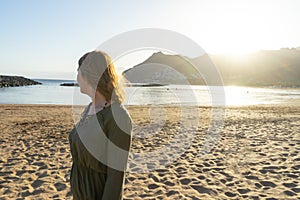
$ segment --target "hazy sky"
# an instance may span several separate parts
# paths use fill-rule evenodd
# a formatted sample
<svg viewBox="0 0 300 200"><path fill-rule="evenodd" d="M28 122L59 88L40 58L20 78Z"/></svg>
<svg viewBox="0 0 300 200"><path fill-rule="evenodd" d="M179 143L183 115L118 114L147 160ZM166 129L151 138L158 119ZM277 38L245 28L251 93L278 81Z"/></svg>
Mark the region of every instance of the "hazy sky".
<svg viewBox="0 0 300 200"><path fill-rule="evenodd" d="M226 0L215 1L211 0L153 0L149 1L143 0L96 1L54 0L28 0L24 1L10 0L1 0L0 5L0 23L1 27L0 36L0 74L24 75L28 77L57 78L73 78L77 67L77 61L82 54L95 48L105 41L118 34L140 28L157 28L168 29L183 34L198 43L206 52L215 54L220 53L245 53L265 49L278 49L282 47L300 47L300 30L299 26L300 12L300 0L251 0L247 1L239 0L234 1ZM136 62L131 59L131 63L124 62L123 69Z"/></svg>

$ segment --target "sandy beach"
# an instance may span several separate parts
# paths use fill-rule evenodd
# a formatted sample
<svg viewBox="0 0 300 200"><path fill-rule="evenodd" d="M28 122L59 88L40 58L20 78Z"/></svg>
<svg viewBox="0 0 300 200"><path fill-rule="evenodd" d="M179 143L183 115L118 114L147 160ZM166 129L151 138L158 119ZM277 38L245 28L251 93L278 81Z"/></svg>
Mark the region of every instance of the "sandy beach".
<svg viewBox="0 0 300 200"><path fill-rule="evenodd" d="M153 160L146 161L141 167L139 157L132 157L126 177L126 183L124 191L124 199L269 199L300 199L300 105L292 105L276 106L254 106L228 107L225 111L224 126L215 137L215 141L211 143L211 150L207 153L199 155L207 138L207 131L211 124L211 107L191 107L184 110L186 114L182 115L180 107L165 106L157 109L150 106L132 106L128 108L134 122L134 137L132 145L132 151L135 155L156 153ZM70 191L69 178L71 166L71 158L68 140L68 133L74 125L71 106L39 105L0 105L0 199L73 199ZM173 144L181 154L173 160L169 152L165 151L165 157L161 157L157 150L162 149L181 133L189 133L183 140ZM196 120L197 124L187 124ZM184 126L185 121L188 127Z"/></svg>

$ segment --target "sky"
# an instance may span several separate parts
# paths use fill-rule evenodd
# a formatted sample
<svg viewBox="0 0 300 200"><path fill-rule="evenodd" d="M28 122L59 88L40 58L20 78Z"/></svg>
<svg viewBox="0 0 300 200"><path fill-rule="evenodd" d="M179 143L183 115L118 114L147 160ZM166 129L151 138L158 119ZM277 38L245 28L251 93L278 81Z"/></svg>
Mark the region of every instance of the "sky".
<svg viewBox="0 0 300 200"><path fill-rule="evenodd" d="M299 26L300 12L300 1L296 0L209 0L153 0L149 1L133 0L106 1L50 0L28 0L24 1L10 0L1 0L0 5L0 74L25 76L31 78L43 78L74 79L76 74L77 61L84 53L94 49L104 42L119 34L141 28L157 28L171 30L184 35L194 41L210 54L243 54L263 50L270 50L284 48L300 47L300 30ZM150 56L151 52L142 50L132 55L125 56L117 66L120 71L139 63Z"/></svg>

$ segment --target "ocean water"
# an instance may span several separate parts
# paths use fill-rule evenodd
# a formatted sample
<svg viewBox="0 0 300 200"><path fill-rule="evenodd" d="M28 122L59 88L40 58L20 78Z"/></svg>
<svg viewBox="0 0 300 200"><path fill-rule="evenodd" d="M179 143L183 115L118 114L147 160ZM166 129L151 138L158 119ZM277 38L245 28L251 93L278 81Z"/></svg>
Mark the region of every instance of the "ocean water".
<svg viewBox="0 0 300 200"><path fill-rule="evenodd" d="M300 102L300 89L298 88L283 89L279 88L266 88L244 87L230 86L216 87L181 85L166 85L168 86L142 87L125 87L126 98L125 105L161 105L165 104L188 105L210 106L219 105L234 106L268 104L288 104L292 102ZM89 103L90 99L88 96L81 94L78 87L70 87L60 86L61 83L74 82L70 80L58 80L34 79L42 83L42 85L27 86L19 87L0 88L0 104L48 104L71 105L85 105Z"/></svg>

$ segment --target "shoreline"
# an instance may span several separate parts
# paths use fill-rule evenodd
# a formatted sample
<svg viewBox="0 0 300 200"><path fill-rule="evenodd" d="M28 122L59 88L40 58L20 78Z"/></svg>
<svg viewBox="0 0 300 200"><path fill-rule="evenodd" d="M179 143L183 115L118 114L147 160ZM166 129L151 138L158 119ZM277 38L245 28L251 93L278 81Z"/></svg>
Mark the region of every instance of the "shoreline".
<svg viewBox="0 0 300 200"><path fill-rule="evenodd" d="M300 106L300 100L290 100L290 102L279 103L275 104L262 104L242 105L235 105L223 106L225 109L228 108L235 108L254 107L288 107L293 106L291 107L296 107ZM223 107L221 106L215 106L201 105L195 106L197 105L179 105L181 106L174 104L148 104L146 105L123 105L127 108L128 107L155 107L153 106L162 107L188 107L207 108L218 108ZM7 103L3 104L0 103L0 107L11 106L16 106L27 107L25 106L34 107L57 107L55 106L62 107L66 107L81 106L85 106L89 104L80 105L76 105L56 104L9 104L11 103L5 104Z"/></svg>

